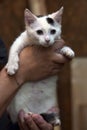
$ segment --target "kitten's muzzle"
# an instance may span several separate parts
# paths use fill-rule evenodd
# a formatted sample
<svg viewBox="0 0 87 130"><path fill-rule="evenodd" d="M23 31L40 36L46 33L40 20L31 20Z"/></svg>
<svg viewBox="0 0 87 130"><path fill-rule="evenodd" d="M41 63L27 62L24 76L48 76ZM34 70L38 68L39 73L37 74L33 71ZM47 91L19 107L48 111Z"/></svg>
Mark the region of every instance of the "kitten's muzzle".
<svg viewBox="0 0 87 130"><path fill-rule="evenodd" d="M50 40L51 39L45 39L46 44L49 44Z"/></svg>
<svg viewBox="0 0 87 130"><path fill-rule="evenodd" d="M52 46L50 44L50 40L48 41L45 40L45 42L43 46L46 47Z"/></svg>

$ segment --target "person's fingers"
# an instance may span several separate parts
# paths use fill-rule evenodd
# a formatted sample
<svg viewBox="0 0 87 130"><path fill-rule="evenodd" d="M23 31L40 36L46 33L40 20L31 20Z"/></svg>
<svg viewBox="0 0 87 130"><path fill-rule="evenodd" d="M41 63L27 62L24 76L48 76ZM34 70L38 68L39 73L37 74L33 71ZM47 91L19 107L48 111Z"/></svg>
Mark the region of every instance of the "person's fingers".
<svg viewBox="0 0 87 130"><path fill-rule="evenodd" d="M27 123L23 122L18 121L18 123L20 130L30 130L26 124Z"/></svg>
<svg viewBox="0 0 87 130"><path fill-rule="evenodd" d="M20 110L18 114L18 120L22 122L24 121L24 117L25 113L24 110Z"/></svg>
<svg viewBox="0 0 87 130"><path fill-rule="evenodd" d="M27 114L25 114L24 118L25 122L27 125L28 126L28 130L41 130L39 128L33 120L31 115Z"/></svg>
<svg viewBox="0 0 87 130"><path fill-rule="evenodd" d="M25 112L22 110L21 109L18 115L18 124L20 128L20 130L29 130L24 120Z"/></svg>
<svg viewBox="0 0 87 130"><path fill-rule="evenodd" d="M58 63L59 65L59 63L63 64L69 61L70 61L70 59L61 54L57 53L55 53L52 58L53 62Z"/></svg>
<svg viewBox="0 0 87 130"><path fill-rule="evenodd" d="M52 45L54 46L51 46L55 49L53 50L59 50L63 47L65 43L63 39L58 39L60 40L57 40L55 44Z"/></svg>
<svg viewBox="0 0 87 130"><path fill-rule="evenodd" d="M35 114L31 116L33 117L32 118L35 122L39 128L41 130L53 130L53 126L45 121L42 117L43 116L37 115L39 114Z"/></svg>

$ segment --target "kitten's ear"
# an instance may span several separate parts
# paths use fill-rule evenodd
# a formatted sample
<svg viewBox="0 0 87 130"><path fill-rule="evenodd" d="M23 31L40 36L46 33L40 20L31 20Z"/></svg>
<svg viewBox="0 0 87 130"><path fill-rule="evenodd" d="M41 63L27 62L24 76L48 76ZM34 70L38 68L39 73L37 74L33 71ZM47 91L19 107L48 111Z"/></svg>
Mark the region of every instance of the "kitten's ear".
<svg viewBox="0 0 87 130"><path fill-rule="evenodd" d="M37 18L33 13L32 14L30 10L26 9L25 9L24 13L25 23L27 25L29 25L33 23L37 20Z"/></svg>
<svg viewBox="0 0 87 130"><path fill-rule="evenodd" d="M62 20L62 16L64 8L65 7L61 7L58 11L52 14L51 13L51 17L55 20L60 24L61 24Z"/></svg>

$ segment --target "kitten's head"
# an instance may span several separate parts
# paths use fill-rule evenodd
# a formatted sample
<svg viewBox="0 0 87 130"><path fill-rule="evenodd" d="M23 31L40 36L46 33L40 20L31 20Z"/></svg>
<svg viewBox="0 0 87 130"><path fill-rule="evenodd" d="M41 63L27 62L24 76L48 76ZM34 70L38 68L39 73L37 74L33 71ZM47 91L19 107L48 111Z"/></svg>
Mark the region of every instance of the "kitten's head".
<svg viewBox="0 0 87 130"><path fill-rule="evenodd" d="M33 14L27 9L25 11L25 21L26 29L28 33L29 37L32 42L34 42L34 44L39 44L43 46L47 46L46 47L51 45L55 43L55 41L61 38L61 23L63 11L63 6L61 9L54 13L50 14L46 16L40 17L38 17Z"/></svg>

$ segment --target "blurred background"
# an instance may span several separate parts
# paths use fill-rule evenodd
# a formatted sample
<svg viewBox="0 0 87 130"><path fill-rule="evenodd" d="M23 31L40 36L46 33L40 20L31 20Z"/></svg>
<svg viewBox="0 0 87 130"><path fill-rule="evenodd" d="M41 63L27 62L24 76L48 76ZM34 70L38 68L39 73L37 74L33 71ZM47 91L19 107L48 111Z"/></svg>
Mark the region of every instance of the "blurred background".
<svg viewBox="0 0 87 130"><path fill-rule="evenodd" d="M87 6L87 0L0 0L0 37L4 42L8 50L14 40L24 29L24 10L25 8L29 8L33 13L37 15L51 13L57 10L62 6L64 6L64 11L62 25L62 37L66 42L66 44L70 46L75 52L76 56L72 62L64 67L60 75L58 89L58 95L59 105L61 117L62 124L61 127L62 130L87 130L87 56Z"/></svg>

